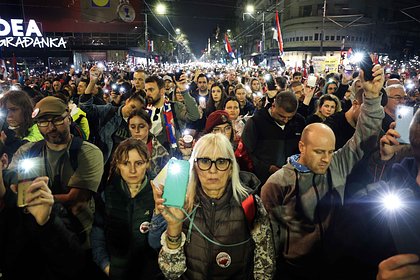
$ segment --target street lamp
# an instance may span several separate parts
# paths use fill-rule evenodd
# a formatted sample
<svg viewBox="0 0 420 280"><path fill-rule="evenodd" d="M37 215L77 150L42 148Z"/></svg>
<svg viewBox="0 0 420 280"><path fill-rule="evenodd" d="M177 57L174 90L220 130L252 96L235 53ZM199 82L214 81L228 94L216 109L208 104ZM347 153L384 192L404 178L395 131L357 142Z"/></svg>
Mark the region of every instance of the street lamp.
<svg viewBox="0 0 420 280"><path fill-rule="evenodd" d="M265 10L263 10L262 13L262 30L261 34L262 42L261 49L261 53L263 53L265 49ZM246 11L247 12L243 13L243 21L244 19L244 15L249 15L254 19L256 18L252 15L255 13L255 9L254 5L248 4L246 7Z"/></svg>
<svg viewBox="0 0 420 280"><path fill-rule="evenodd" d="M249 4L249 5L246 6L246 13L249 14L253 14L255 12L255 8L254 6Z"/></svg>
<svg viewBox="0 0 420 280"><path fill-rule="evenodd" d="M163 3L159 3L156 7L156 11L159 15L163 15L166 14L166 7Z"/></svg>
<svg viewBox="0 0 420 280"><path fill-rule="evenodd" d="M148 54L148 17L147 12L144 13L145 19L145 35L144 33L145 39L145 49L146 53L147 65L149 65ZM163 3L159 3L156 7L156 12L161 15L165 14L166 12L166 7ZM148 3L145 1L146 6L150 8Z"/></svg>

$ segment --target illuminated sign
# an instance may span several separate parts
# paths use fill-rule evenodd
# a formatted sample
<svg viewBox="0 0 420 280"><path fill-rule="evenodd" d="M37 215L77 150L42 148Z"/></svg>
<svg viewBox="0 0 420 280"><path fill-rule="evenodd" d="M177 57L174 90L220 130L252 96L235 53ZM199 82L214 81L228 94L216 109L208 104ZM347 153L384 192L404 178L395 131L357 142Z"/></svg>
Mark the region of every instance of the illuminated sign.
<svg viewBox="0 0 420 280"><path fill-rule="evenodd" d="M35 20L30 19L27 25L26 30L24 30L23 19L11 19L10 22L0 18L0 47L15 47L26 48L30 47L39 48L66 48L67 43L62 37L58 38L44 37L43 36Z"/></svg>

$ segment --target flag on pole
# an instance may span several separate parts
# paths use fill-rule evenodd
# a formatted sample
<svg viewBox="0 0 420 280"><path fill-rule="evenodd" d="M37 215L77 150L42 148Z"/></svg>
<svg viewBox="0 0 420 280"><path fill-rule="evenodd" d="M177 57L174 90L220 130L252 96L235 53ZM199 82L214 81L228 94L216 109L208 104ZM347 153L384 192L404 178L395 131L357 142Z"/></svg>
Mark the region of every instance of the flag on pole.
<svg viewBox="0 0 420 280"><path fill-rule="evenodd" d="M284 54L283 53L283 43L280 26L278 12L276 9L276 28L274 30L273 39L277 41L278 42L278 46L280 55Z"/></svg>
<svg viewBox="0 0 420 280"><path fill-rule="evenodd" d="M226 50L232 58L235 58L235 56L232 49L230 42L229 42L227 34L225 32L225 48Z"/></svg>

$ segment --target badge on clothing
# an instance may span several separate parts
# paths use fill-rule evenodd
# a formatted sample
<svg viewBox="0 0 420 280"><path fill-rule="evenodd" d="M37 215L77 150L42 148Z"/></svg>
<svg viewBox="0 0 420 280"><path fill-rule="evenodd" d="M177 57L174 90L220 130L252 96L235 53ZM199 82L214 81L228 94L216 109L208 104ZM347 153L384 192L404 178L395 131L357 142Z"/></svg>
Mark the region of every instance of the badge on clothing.
<svg viewBox="0 0 420 280"><path fill-rule="evenodd" d="M149 231L150 223L146 221L142 223L141 224L139 228L139 231L143 234L147 233Z"/></svg>
<svg viewBox="0 0 420 280"><path fill-rule="evenodd" d="M231 258L229 254L225 252L221 252L217 254L216 259L216 263L217 263L219 267L226 268L230 266L231 262Z"/></svg>

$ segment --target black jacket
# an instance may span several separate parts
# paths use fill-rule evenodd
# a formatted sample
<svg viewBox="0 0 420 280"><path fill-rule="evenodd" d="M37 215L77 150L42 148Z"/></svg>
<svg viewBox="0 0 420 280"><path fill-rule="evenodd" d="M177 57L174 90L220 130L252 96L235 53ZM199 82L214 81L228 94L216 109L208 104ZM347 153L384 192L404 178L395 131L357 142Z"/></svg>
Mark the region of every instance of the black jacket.
<svg viewBox="0 0 420 280"><path fill-rule="evenodd" d="M0 269L3 275L4 279L37 279L41 280L70 279L82 279L80 272L85 264L85 253L80 244L81 244L71 227L69 221L61 217L61 213L66 210L57 203L55 203L49 220L44 226L39 226L32 215L25 213L24 209L16 207L16 194L11 191L7 183L7 190L4 198L5 207L2 211L0 208ZM5 175L5 182L8 175Z"/></svg>
<svg viewBox="0 0 420 280"><path fill-rule="evenodd" d="M285 125L284 130L280 127L270 115L267 109L263 108L255 113L255 115L247 121L242 136L243 142L253 162L255 173L263 184L271 174L269 172L270 165L275 165L279 167L283 166L285 164L288 157L298 152L298 143L302 132L305 126L305 119L299 114L297 114Z"/></svg>

